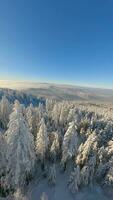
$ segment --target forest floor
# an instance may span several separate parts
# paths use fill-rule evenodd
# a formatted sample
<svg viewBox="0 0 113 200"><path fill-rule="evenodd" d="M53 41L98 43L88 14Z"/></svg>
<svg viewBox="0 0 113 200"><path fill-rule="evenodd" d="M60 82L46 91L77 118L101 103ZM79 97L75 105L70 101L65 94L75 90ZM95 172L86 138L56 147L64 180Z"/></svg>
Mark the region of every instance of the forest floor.
<svg viewBox="0 0 113 200"><path fill-rule="evenodd" d="M77 192L73 194L69 191L67 184L69 178L68 173L62 173L58 171L57 174L56 185L54 186L50 186L46 178L36 183L30 185L30 187L28 191L27 196L29 200L39 200L43 192L47 194L48 200L113 200L113 191L109 190L109 191L108 195L107 192L103 190L100 186L94 185L96 186L84 188Z"/></svg>

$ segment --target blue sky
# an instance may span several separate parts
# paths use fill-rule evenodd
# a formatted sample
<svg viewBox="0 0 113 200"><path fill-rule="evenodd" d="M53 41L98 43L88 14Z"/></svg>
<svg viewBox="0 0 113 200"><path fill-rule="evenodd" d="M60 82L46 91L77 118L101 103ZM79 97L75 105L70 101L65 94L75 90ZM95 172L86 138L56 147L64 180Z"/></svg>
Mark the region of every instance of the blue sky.
<svg viewBox="0 0 113 200"><path fill-rule="evenodd" d="M9 0L0 0L0 79L17 80L23 80L47 82L66 83L71 84L84 85L113 88L113 0Z"/></svg>

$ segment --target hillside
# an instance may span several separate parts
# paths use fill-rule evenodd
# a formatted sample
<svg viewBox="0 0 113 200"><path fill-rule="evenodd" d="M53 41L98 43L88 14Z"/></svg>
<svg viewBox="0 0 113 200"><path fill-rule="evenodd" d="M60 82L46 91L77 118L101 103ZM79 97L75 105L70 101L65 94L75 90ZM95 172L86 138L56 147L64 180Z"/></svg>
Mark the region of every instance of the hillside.
<svg viewBox="0 0 113 200"><path fill-rule="evenodd" d="M63 85L51 83L47 83L27 82L14 82L8 81L4 83L3 81L0 81L0 87L1 87L0 91L0 95L4 92L8 96L9 100L10 98L15 99L14 96L18 97L21 102L26 100L27 97L28 104L31 100L29 99L32 99L33 103L38 97L38 99L42 98L47 99L45 98L54 99L59 101L63 100L74 101L81 101L92 102L97 103L95 102L104 103L112 103L113 101L113 90L111 89L107 89L95 88L78 86L68 85ZM8 89L3 89L6 88Z"/></svg>
<svg viewBox="0 0 113 200"><path fill-rule="evenodd" d="M34 87L27 88L22 90L27 94L35 95L35 96L39 97L50 98L58 100L74 100L81 101L106 102L112 102L113 100L113 90L111 89L104 89L92 88L76 86L65 85L49 84L43 83L45 84L40 84Z"/></svg>

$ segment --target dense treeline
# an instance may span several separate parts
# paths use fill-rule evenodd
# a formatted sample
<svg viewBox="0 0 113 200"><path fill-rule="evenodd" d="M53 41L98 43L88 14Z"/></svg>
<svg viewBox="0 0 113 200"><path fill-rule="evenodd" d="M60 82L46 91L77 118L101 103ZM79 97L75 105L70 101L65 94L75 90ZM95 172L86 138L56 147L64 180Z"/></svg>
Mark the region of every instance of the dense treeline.
<svg viewBox="0 0 113 200"><path fill-rule="evenodd" d="M56 184L56 165L59 165L63 173L70 167L71 169L70 177L67 181L67 185L72 192L76 192L81 188L88 185L92 185L96 183L109 186L113 185L113 111L108 107L104 107L92 105L80 105L73 102L69 102L65 101L61 102L57 102L52 100L46 100L46 104L41 104L37 107L35 107L31 104L27 108L17 100L12 104L10 104L7 98L3 95L0 105L0 125L1 129L0 138L0 193L2 197L12 193L17 200L22 195L21 190L32 180L34 176L41 174L48 178L48 182L53 185Z"/></svg>
<svg viewBox="0 0 113 200"><path fill-rule="evenodd" d="M27 94L26 92L17 90L8 89L4 89L0 88L0 101L4 95L5 95L8 100L10 103L14 103L15 100L18 100L20 103L26 105L24 106L29 106L31 102L34 106L38 106L40 104L38 103L43 103L43 104L45 103L45 99L43 98L37 97L35 94L35 96L31 94Z"/></svg>

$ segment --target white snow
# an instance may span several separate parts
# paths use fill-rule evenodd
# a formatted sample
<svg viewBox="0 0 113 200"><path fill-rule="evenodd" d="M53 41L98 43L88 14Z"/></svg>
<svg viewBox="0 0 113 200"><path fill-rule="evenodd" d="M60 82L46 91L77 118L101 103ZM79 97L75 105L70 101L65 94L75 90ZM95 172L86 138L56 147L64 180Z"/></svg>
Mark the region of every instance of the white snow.
<svg viewBox="0 0 113 200"><path fill-rule="evenodd" d="M67 181L69 177L68 178L68 173L59 172L57 171L56 185L54 186L50 186L48 183L47 179L44 179L39 182L40 183L35 184L31 184L30 188L29 188L27 196L28 198L28 200L35 200L40 199L40 198L43 193L43 192L47 195L48 199L49 200L113 200L112 195L108 196L106 196L103 190L100 186L95 185L94 187L88 187L81 189L77 192L74 194L72 194L69 190L67 185Z"/></svg>

